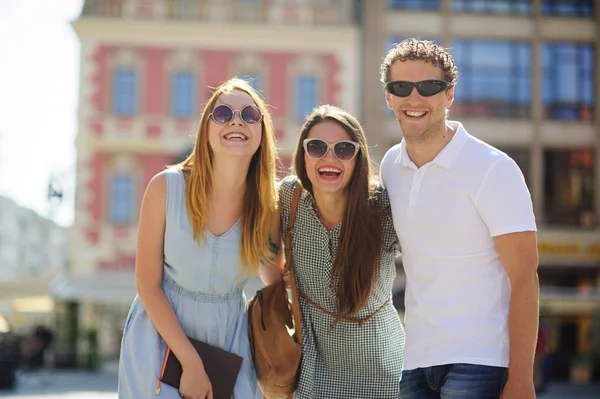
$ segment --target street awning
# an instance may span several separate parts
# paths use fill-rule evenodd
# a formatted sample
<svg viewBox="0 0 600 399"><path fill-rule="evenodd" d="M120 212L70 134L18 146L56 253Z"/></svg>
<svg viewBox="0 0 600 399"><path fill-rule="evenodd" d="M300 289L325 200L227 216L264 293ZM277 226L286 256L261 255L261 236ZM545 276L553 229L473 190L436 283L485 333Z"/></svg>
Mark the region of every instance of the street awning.
<svg viewBox="0 0 600 399"><path fill-rule="evenodd" d="M131 303L135 297L137 290L133 273L99 273L88 276L77 276L63 275L59 277L52 282L52 293L55 298L59 300L110 304Z"/></svg>
<svg viewBox="0 0 600 399"><path fill-rule="evenodd" d="M31 277L29 278L21 278L13 280L4 281L0 281L0 300L11 300L17 298L43 296L51 295L51 284L54 278L55 277Z"/></svg>

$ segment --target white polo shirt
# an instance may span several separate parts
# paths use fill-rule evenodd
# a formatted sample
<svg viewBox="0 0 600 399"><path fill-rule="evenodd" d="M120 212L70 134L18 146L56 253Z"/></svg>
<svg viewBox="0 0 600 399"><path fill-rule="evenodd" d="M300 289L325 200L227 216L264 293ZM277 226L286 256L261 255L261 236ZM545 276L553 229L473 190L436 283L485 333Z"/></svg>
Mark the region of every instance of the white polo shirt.
<svg viewBox="0 0 600 399"><path fill-rule="evenodd" d="M448 122L457 129L455 135L435 159L419 168L410 160L404 141L388 150L381 164L381 179L389 194L395 227L402 247L402 257L407 279L405 298L405 330L406 334L404 368L408 370L417 368L454 363L463 363L507 367L509 358L508 319L510 283L498 255L493 237L513 232L536 231L531 198L523 176L515 162L504 153L468 134L460 122Z"/></svg>

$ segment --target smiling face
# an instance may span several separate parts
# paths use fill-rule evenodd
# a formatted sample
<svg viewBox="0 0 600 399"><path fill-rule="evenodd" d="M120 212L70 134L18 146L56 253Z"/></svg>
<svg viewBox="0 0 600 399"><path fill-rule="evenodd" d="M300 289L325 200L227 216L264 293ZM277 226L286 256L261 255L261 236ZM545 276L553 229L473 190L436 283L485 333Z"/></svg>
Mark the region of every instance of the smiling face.
<svg viewBox="0 0 600 399"><path fill-rule="evenodd" d="M306 173L312 185L313 193L331 193L340 192L346 189L353 175L357 157L355 157L349 161L341 161L334 154L333 149L329 149L325 155L319 159L312 158L304 151L304 157ZM340 141L353 141L353 139L339 123L335 121L326 119L315 124L308 133L307 138L318 138L330 144L334 144Z"/></svg>
<svg viewBox="0 0 600 399"><path fill-rule="evenodd" d="M445 124L446 118L446 110L451 106L454 96L454 87L429 97L425 97L419 94L415 87L407 98L395 96L386 91L386 99L387 105L394 113L401 126L404 137L408 140L415 139L423 139L439 132ZM444 80L444 75L440 68L422 60L397 60L390 67L390 81L398 81L418 82L426 80Z"/></svg>
<svg viewBox="0 0 600 399"><path fill-rule="evenodd" d="M217 123L210 117L208 121L208 132L209 144L215 156L224 155L242 156L250 158L255 154L261 143L262 131L262 123L258 123L250 126L241 120L241 112L244 107L250 105L256 105L250 95L240 90L234 90L220 95L213 108L213 113L219 105L228 105L234 112L233 118L227 123L222 125Z"/></svg>

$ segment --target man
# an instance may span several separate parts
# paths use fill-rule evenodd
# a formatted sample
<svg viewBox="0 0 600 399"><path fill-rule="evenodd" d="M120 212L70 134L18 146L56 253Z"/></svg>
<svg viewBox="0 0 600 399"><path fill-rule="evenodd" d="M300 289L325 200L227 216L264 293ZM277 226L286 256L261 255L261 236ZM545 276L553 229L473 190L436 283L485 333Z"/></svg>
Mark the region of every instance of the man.
<svg viewBox="0 0 600 399"><path fill-rule="evenodd" d="M403 262L407 278L405 305L406 344L403 378L400 385L401 399L503 398L508 399L534 398L533 365L538 323L538 293L536 228L531 199L521 171L512 159L500 151L468 134L461 123L447 120L448 111L452 104L458 72L451 54L433 42L407 38L388 52L381 67L381 79L385 86L387 106L394 112L403 134L403 141L389 150L382 161L381 176L391 201L394 224L402 246Z"/></svg>

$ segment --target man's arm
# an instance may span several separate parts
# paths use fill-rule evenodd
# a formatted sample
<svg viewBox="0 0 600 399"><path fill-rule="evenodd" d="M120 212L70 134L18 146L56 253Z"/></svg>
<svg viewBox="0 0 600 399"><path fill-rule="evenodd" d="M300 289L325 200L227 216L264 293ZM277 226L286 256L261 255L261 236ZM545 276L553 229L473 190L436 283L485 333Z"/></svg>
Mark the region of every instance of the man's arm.
<svg viewBox="0 0 600 399"><path fill-rule="evenodd" d="M495 237L496 248L509 278L511 286L508 321L510 350L509 355L509 379L502 398L513 398L529 397L533 391L533 363L537 339L539 306L539 285L537 273L538 259L536 232L531 231L504 234Z"/></svg>

